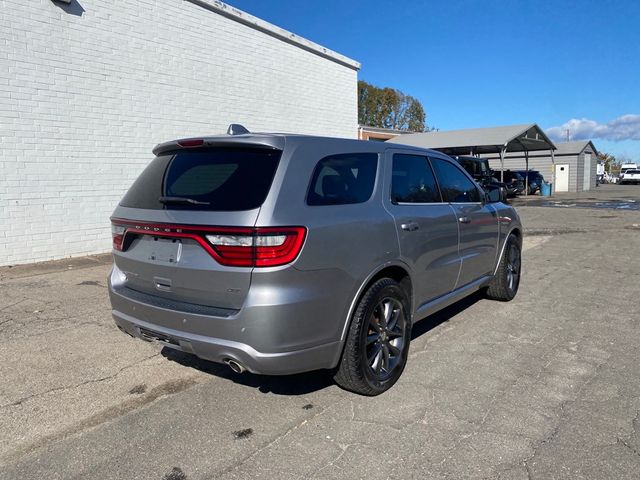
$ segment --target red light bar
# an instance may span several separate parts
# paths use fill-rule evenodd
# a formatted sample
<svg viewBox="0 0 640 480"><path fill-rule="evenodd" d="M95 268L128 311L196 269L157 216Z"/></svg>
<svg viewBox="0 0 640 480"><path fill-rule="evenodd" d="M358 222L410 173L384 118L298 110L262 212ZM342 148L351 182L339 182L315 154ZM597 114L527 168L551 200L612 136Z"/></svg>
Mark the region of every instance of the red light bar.
<svg viewBox="0 0 640 480"><path fill-rule="evenodd" d="M177 142L181 147L188 148L198 147L204 145L204 140L202 139L187 139L185 140L180 140Z"/></svg>

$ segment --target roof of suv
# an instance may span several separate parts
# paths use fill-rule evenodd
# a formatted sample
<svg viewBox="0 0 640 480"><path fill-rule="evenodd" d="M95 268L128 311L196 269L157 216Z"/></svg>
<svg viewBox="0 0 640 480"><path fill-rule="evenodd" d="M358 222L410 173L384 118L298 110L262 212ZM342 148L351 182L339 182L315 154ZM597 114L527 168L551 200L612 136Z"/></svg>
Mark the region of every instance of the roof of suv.
<svg viewBox="0 0 640 480"><path fill-rule="evenodd" d="M179 139L161 143L155 146L152 151L156 155L169 151L188 148L212 146L226 146L230 147L242 145L250 145L260 148L276 149L280 150L284 149L285 145L320 142L337 144L345 148L357 146L361 149L366 143L368 151L381 153L389 149L396 149L400 148L443 155L439 152L417 147L354 139L283 133L246 133L248 134L202 136Z"/></svg>

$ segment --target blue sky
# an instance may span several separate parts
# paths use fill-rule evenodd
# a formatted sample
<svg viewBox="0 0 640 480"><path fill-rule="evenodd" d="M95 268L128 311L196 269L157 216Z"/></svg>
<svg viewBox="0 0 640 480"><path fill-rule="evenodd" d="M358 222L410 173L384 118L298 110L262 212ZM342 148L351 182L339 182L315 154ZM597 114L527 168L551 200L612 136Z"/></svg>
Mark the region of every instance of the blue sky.
<svg viewBox="0 0 640 480"><path fill-rule="evenodd" d="M482 0L472 1L290 0L228 0L234 6L361 62L359 78L377 85L397 88L421 100L427 112L427 123L442 130L534 122L547 129L557 138L566 127L570 128L572 139L591 138L600 150L640 160L640 1L551 1L539 2Z"/></svg>

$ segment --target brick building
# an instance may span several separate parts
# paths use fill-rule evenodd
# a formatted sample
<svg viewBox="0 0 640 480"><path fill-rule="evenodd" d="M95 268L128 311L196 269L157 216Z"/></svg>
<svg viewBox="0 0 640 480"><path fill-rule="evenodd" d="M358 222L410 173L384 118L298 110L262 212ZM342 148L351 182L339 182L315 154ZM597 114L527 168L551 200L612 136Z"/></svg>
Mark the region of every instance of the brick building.
<svg viewBox="0 0 640 480"><path fill-rule="evenodd" d="M162 141L192 135L223 133L229 123L240 122L253 131L281 131L357 138L357 62L216 0L121 0L117 2L90 0L53 1L49 0L3 0L0 17L0 266L103 252L110 250L109 215L127 188L152 157L150 148Z"/></svg>

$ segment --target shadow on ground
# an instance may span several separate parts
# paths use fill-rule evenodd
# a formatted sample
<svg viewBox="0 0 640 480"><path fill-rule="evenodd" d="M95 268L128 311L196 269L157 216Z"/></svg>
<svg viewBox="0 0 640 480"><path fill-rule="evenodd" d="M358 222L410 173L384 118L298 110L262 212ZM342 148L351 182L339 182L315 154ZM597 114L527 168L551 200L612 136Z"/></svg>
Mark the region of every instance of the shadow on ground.
<svg viewBox="0 0 640 480"><path fill-rule="evenodd" d="M253 374L249 372L237 374L225 365L201 359L191 354L164 347L161 354L165 357L182 365L208 374L227 379L239 384L254 388L263 393L292 396L297 395L303 395L329 387L334 383L330 371L322 370L300 374L281 376L270 376Z"/></svg>
<svg viewBox="0 0 640 480"><path fill-rule="evenodd" d="M201 372L230 380L236 383L257 389L261 393L270 393L289 396L304 395L330 387L334 384L332 371L322 370L292 375L278 376L259 375L248 372L237 374L231 370L228 366L201 359L191 354L165 347L161 353L165 358L187 367L195 369ZM473 305L484 297L480 291L430 316L426 317L415 324L412 330L412 340L426 334L435 328Z"/></svg>
<svg viewBox="0 0 640 480"><path fill-rule="evenodd" d="M481 300L485 298L482 291L478 291L451 305L437 312L414 323L412 331L412 340L413 340L429 332L438 326L452 318Z"/></svg>

